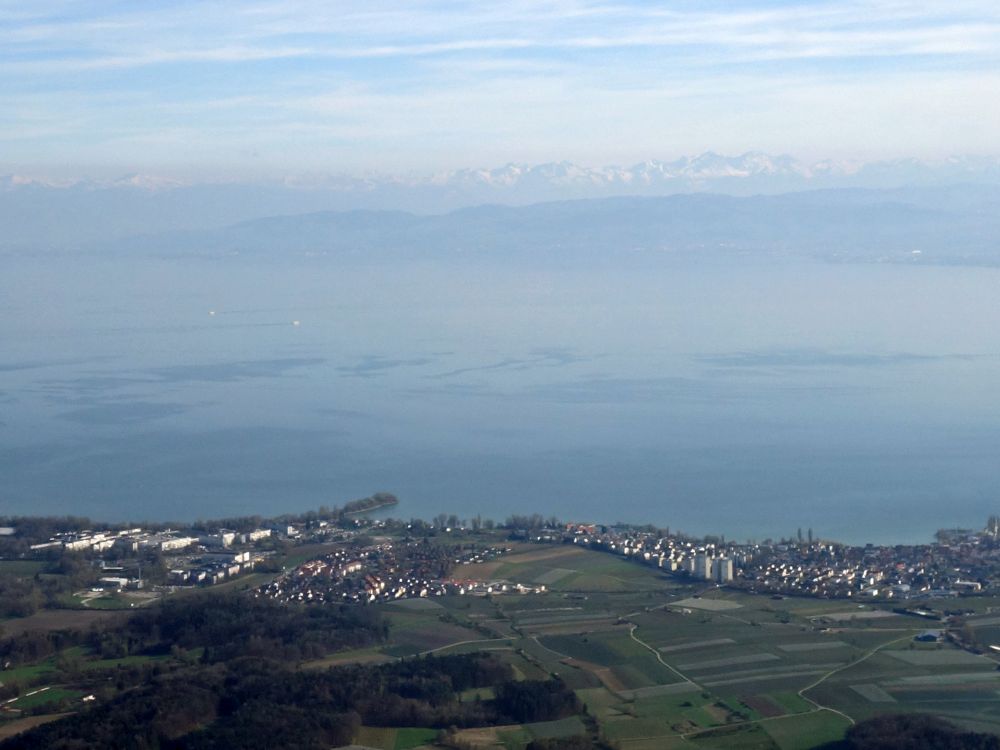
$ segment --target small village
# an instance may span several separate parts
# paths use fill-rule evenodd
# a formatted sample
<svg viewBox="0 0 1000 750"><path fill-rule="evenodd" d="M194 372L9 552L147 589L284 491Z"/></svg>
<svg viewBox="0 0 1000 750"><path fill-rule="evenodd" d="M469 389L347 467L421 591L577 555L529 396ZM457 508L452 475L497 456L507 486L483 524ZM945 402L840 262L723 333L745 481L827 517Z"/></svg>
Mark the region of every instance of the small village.
<svg viewBox="0 0 1000 750"><path fill-rule="evenodd" d="M465 579L461 574L462 566L503 556L508 538L538 543L579 545L655 567L672 577L754 593L870 601L938 599L990 592L1000 577L1000 525L992 518L983 531L957 530L939 532L933 544L853 546L809 537L743 544L716 537L697 539L644 527L547 521L529 529L510 524L484 527L450 518L448 526L420 523L417 527L388 519L354 518L340 525L323 520L266 524L240 532L220 527L212 531L130 528L56 531L48 539L32 540L23 556L30 559L52 559L68 554L90 560L95 570L89 594L149 588L150 583L162 591L191 586L210 586L241 577L264 566L278 575L258 588L258 595L288 602L369 602L452 595L543 592L544 584L534 588L501 580ZM316 557L282 570L281 562L289 553L309 545L324 547ZM0 529L1 538L14 539L15 528Z"/></svg>
<svg viewBox="0 0 1000 750"><path fill-rule="evenodd" d="M939 533L940 541L925 545L853 546L818 540L787 541L765 544L745 544L699 541L622 527L601 527L590 524L568 524L561 539L640 561L673 573L750 592L838 599L887 600L944 598L985 592L1000 578L1000 544L995 526L982 532L960 531Z"/></svg>
<svg viewBox="0 0 1000 750"><path fill-rule="evenodd" d="M359 549L344 548L303 564L283 574L259 589L257 595L285 602L320 603L350 602L368 604L395 600L456 595L479 595L510 593L544 593L545 585L533 586L506 582L465 579L461 577L461 566L493 561L510 551L510 547L492 546L461 552L454 556L446 556L453 552L451 547L414 541L397 543L387 541L379 544Z"/></svg>

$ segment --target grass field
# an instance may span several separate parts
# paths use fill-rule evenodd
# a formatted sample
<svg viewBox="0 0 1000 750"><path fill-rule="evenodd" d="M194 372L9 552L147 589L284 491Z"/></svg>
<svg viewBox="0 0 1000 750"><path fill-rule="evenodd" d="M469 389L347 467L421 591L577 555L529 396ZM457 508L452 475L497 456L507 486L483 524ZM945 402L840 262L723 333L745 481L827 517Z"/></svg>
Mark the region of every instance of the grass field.
<svg viewBox="0 0 1000 750"><path fill-rule="evenodd" d="M52 688L48 689L41 689L30 695L25 695L12 702L10 706L21 710L25 710L48 704L57 702L64 699L74 699L82 696L84 694L79 691L60 688Z"/></svg>
<svg viewBox="0 0 1000 750"><path fill-rule="evenodd" d="M61 719L71 714L68 713L54 713L27 717L0 723L0 741L2 741L33 728L54 721Z"/></svg>
<svg viewBox="0 0 1000 750"><path fill-rule="evenodd" d="M79 599L80 603L90 609L105 610L113 610L130 609L136 606L135 600L128 597L117 595L104 595L91 598Z"/></svg>
<svg viewBox="0 0 1000 750"><path fill-rule="evenodd" d="M434 741L438 734L438 730L426 728L400 728L396 730L395 742L392 750L408 750L428 744Z"/></svg>
<svg viewBox="0 0 1000 750"><path fill-rule="evenodd" d="M43 662L35 665L25 666L0 671L0 683L5 684L17 684L22 685L32 684L47 677L55 672L54 659L48 659Z"/></svg>
<svg viewBox="0 0 1000 750"><path fill-rule="evenodd" d="M45 609L23 618L14 618L3 621L3 633L4 637L16 636L24 632L49 632L54 630L75 629L83 630L107 620L122 617L124 613L105 611L90 611L55 609Z"/></svg>
<svg viewBox="0 0 1000 750"><path fill-rule="evenodd" d="M45 569L47 564L43 561L23 560L0 560L0 576L31 577Z"/></svg>
<svg viewBox="0 0 1000 750"><path fill-rule="evenodd" d="M361 726L354 738L355 745L356 744L381 750L395 750L397 729L391 728Z"/></svg>
<svg viewBox="0 0 1000 750"><path fill-rule="evenodd" d="M586 728L580 718L575 715L567 718L554 721L532 723L524 725L525 729L533 739L544 739L575 736L585 734Z"/></svg>
<svg viewBox="0 0 1000 750"><path fill-rule="evenodd" d="M547 636L539 640L544 646L558 653L572 657L593 671L593 666L607 668L620 685L618 689L628 690L678 682L678 676L658 662L654 654L630 638L626 630L618 629L613 631L576 635ZM601 677L603 683L608 684L608 680Z"/></svg>
<svg viewBox="0 0 1000 750"><path fill-rule="evenodd" d="M760 724L781 750L809 750L819 745L841 739L849 724L844 718L827 711L821 711L768 721Z"/></svg>
<svg viewBox="0 0 1000 750"><path fill-rule="evenodd" d="M472 629L441 620L441 608L401 611L397 608L384 607L386 617L389 621L391 637L389 646L383 649L384 653L393 656L406 656L444 648L449 645L468 641L484 640L485 636Z"/></svg>
<svg viewBox="0 0 1000 750"><path fill-rule="evenodd" d="M354 739L356 744L381 750L406 750L432 744L438 735L438 730L427 728L414 728L410 727L398 728L375 727L361 726Z"/></svg>
<svg viewBox="0 0 1000 750"><path fill-rule="evenodd" d="M722 728L690 737L690 742L699 747L715 750L778 750L778 746L774 741L759 724L750 724L732 728Z"/></svg>
<svg viewBox="0 0 1000 750"><path fill-rule="evenodd" d="M673 587L674 583L656 569L606 554L589 550L572 544L544 547L534 546L522 547L505 556L499 564L489 563L482 566L468 566L469 570L461 569L462 575L478 574L487 578L508 580L528 584L543 584L552 592L577 592L616 593L657 591Z"/></svg>

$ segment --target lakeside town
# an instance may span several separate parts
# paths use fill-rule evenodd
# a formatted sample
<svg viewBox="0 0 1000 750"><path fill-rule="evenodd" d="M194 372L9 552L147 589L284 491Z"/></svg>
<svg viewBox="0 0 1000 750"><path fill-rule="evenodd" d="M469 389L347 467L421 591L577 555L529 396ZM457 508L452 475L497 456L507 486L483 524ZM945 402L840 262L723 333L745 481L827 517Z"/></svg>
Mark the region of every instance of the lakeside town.
<svg viewBox="0 0 1000 750"><path fill-rule="evenodd" d="M831 737L845 731L845 722L904 705L922 708L929 694L949 717L977 704L978 688L995 690L1000 657L999 522L991 518L982 530L944 530L924 545L845 545L816 537L809 529L785 539L740 543L717 537L694 538L655 528L514 515L501 523L448 516L406 521L333 508L273 520L254 517L171 525L151 523L98 526L84 519L0 519L0 605L6 630L0 681L0 726L27 727L35 718L91 717L126 705L136 685L158 684L157 675L244 663L236 655L276 659L297 674L317 675L316 669L375 670L469 653L488 654L524 674L550 678L583 701L566 707L566 735L594 735L602 747L630 750L620 731L649 731L641 711L658 711L657 737L699 737L709 732L765 731L777 717L810 739L821 717ZM497 739L476 745L479 730L458 728L453 734L433 732L435 747L507 747ZM355 727L342 740L393 750L396 734L369 744L369 729ZM588 723L582 706L596 695L616 708ZM435 719L406 717L392 726L436 726Z"/></svg>
<svg viewBox="0 0 1000 750"><path fill-rule="evenodd" d="M462 567L501 558L511 541L578 545L655 567L667 576L709 586L716 585L750 593L870 601L913 601L975 595L994 591L1000 581L1000 521L993 516L982 530L940 530L934 541L924 544L855 546L813 538L813 531L776 542L736 543L713 537L696 539L649 527L556 521L539 517L512 517L502 524L440 516L429 522L371 518L358 510L395 504L395 497L384 495L350 503L345 509L276 522L241 523L242 528L59 528L57 519L40 527L49 531L45 539L31 538L40 528L24 522L0 528L0 548L5 559L51 561L65 556L90 563L77 579L87 585L74 596L84 606L108 592L143 591L146 598L192 587L218 585L260 570L272 575L256 588L258 595L283 601L365 603L456 594L542 593L546 585L527 586L504 580L463 576Z"/></svg>

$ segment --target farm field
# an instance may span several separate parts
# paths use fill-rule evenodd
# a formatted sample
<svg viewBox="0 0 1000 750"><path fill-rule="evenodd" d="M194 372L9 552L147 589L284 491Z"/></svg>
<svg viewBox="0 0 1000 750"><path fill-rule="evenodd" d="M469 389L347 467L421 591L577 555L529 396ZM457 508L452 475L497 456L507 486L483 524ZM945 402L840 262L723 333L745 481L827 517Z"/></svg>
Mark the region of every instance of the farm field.
<svg viewBox="0 0 1000 750"><path fill-rule="evenodd" d="M510 664L517 679L538 681L556 674L587 708L587 716L542 723L459 730L456 736L472 746L523 750L530 741L596 731L621 750L686 747L803 750L840 738L850 723L888 712L929 712L970 728L1000 734L1000 652L991 659L987 645L1000 641L1000 602L970 599L967 630L988 653L976 655L946 642L918 643L913 636L943 625L893 612L890 605L762 596L687 581L631 560L572 545L521 545L499 559L461 568L462 575L489 573L489 579L547 587L543 593L437 597L377 604L391 627L388 643L333 654L301 665L317 670L349 663L374 663L419 655L488 651ZM79 672L132 666L158 657L139 656L104 660L70 649L36 664L0 671L0 682L20 688L19 708L35 708L63 698L80 698L64 680L67 656ZM83 610L47 611L3 623L6 634L92 626L122 613ZM382 750L408 750L433 743L438 731L419 727L362 727L355 742ZM461 700L491 700L491 691L466 691ZM27 696L28 691L47 686L50 690Z"/></svg>
<svg viewBox="0 0 1000 750"><path fill-rule="evenodd" d="M7 739L27 730L37 726L61 719L70 714L64 713L54 713L52 714L42 714L4 722L0 723L0 741Z"/></svg>
<svg viewBox="0 0 1000 750"><path fill-rule="evenodd" d="M38 573L42 572L48 566L44 561L22 560L0 560L0 575L6 576L23 577L31 577Z"/></svg>
<svg viewBox="0 0 1000 750"><path fill-rule="evenodd" d="M27 617L3 620L3 633L6 638L28 632L47 632L66 629L85 629L111 619L123 616L122 613L111 611L89 611L58 609L43 609Z"/></svg>
<svg viewBox="0 0 1000 750"><path fill-rule="evenodd" d="M697 744L705 748L746 747L795 750L839 738L850 722L839 711L857 721L888 710L932 711L959 723L1000 732L1000 681L988 673L996 670L996 662L943 644L928 647L913 642L913 636L928 628L928 622L894 613L890 607L800 598L775 598L719 589L695 589L627 559L611 558L613 566L594 558L609 558L605 553L557 547L511 554L495 571L498 577L527 582L549 581L547 594L493 597L497 613L523 638L512 646L543 670L566 678L608 739L624 749ZM1000 616L981 627L999 629ZM617 585L609 586L600 576L614 576Z"/></svg>
<svg viewBox="0 0 1000 750"><path fill-rule="evenodd" d="M413 608L405 608L393 603L382 608L390 625L391 637L390 644L382 649L383 653L392 656L408 656L443 649L451 645L469 641L485 640L491 637L480 633L471 627L464 626L458 618L447 617L445 610L440 606Z"/></svg>
<svg viewBox="0 0 1000 750"><path fill-rule="evenodd" d="M428 745L434 741L438 734L437 730L426 728L413 728L409 727L399 728L371 727L364 726L359 729L354 741L360 745L381 750L407 750Z"/></svg>

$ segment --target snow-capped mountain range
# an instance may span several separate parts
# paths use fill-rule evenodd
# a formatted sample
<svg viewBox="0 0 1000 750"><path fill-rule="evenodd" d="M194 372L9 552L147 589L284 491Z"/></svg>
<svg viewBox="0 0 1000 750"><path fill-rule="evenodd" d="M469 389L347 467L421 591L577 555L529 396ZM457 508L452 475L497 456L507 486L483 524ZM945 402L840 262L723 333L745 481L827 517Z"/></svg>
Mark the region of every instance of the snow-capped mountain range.
<svg viewBox="0 0 1000 750"><path fill-rule="evenodd" d="M962 185L989 189L990 201L1000 185L1000 158L959 156L936 162L908 159L866 163L834 161L807 163L790 156L749 152L735 157L709 153L667 161L647 161L629 166L588 167L566 162L532 165L512 163L493 169L460 169L431 174L359 175L300 174L265 182L185 182L153 175L135 174L112 180L52 180L16 175L0 176L0 224L5 230L0 245L10 248L62 247L153 232L215 228L261 217L302 214L319 211L398 210L419 214L436 214L484 204L520 206L553 201L626 197L658 197L694 193L740 196L775 195L820 189L864 188L885 190L910 187L933 188Z"/></svg>
<svg viewBox="0 0 1000 750"><path fill-rule="evenodd" d="M782 192L794 185L801 189L817 187L897 187L912 184L942 184L958 182L1000 181L1000 157L961 155L937 161L924 161L913 158L867 162L840 160L805 162L788 155L773 155L753 151L732 157L710 152L669 161L649 160L629 166L584 166L566 161L537 164L511 163L496 168L467 168L430 173L380 174L294 174L265 185L341 191L480 189L503 191L538 189L607 192L666 190L673 192L711 191L742 192L749 187L758 192ZM134 189L158 191L189 187L195 183L152 175L132 174L110 180L57 180L16 175L0 176L0 190L7 191L33 187L103 189Z"/></svg>

